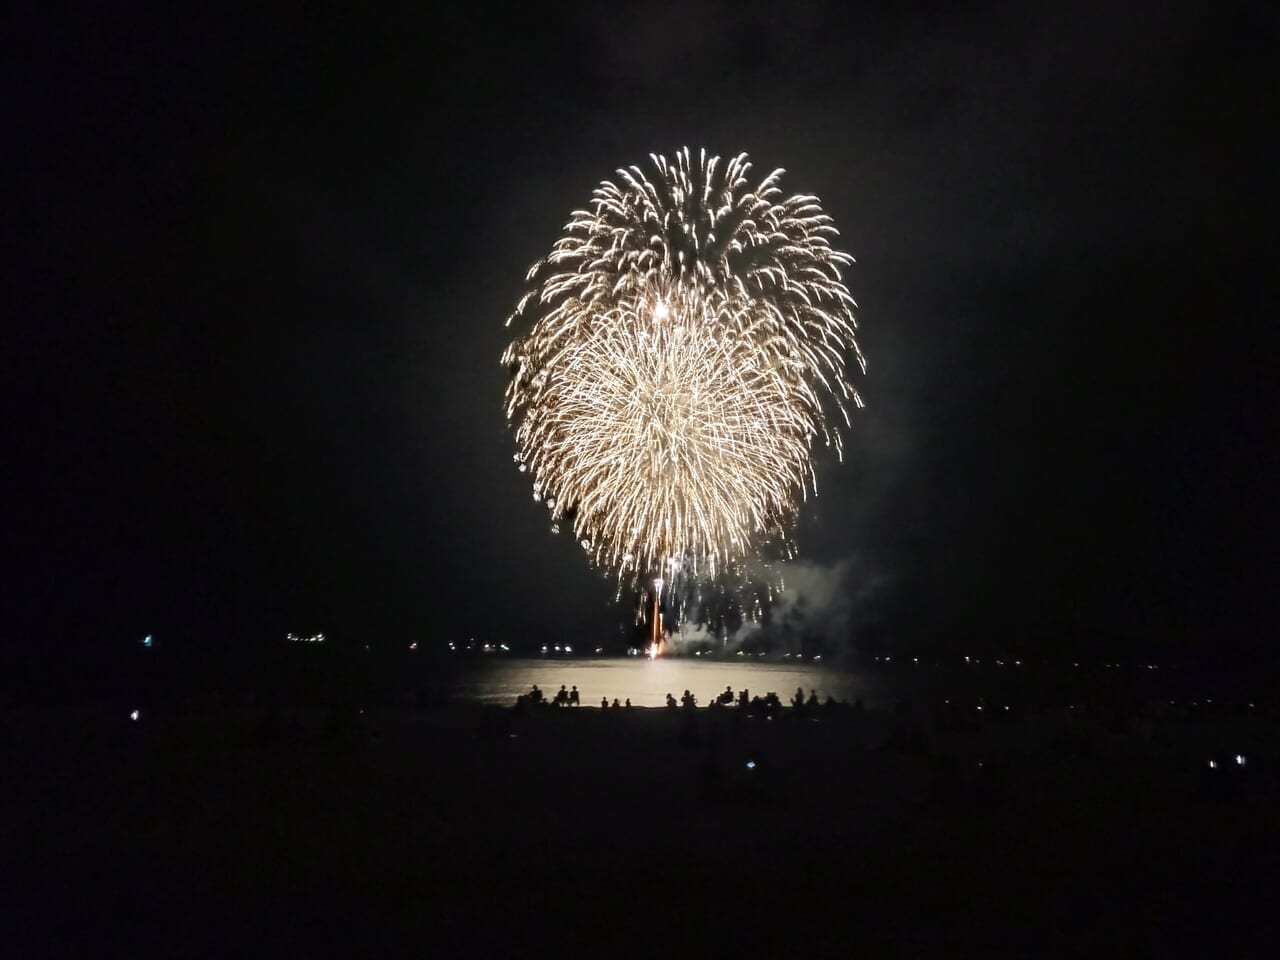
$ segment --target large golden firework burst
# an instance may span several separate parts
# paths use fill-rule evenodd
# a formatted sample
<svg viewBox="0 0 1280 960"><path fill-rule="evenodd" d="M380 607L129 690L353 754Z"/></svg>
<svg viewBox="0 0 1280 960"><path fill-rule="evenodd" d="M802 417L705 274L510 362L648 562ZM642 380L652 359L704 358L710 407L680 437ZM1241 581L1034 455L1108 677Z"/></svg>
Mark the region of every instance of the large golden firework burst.
<svg viewBox="0 0 1280 960"><path fill-rule="evenodd" d="M787 541L800 502L816 488L811 455L818 440L841 450L840 428L862 401L846 376L851 357L865 373L865 361L855 339L854 302L840 271L853 260L831 246L837 232L815 196L783 196L778 169L753 186L745 153L726 162L684 149L672 161L653 155L650 175L634 165L597 187L588 210L575 211L550 253L529 270L527 289L507 323L527 332L510 343L502 359L512 373L505 397L521 469L532 473L535 498L546 502L555 525L568 521L594 562L624 577L659 571L674 559L690 574L711 576L741 564L766 540Z"/></svg>

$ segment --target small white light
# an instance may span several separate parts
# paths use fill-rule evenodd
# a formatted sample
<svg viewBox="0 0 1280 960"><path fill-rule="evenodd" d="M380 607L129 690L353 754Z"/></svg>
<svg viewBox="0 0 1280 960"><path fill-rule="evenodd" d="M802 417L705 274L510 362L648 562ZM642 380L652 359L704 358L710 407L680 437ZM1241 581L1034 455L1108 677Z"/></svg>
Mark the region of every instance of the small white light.
<svg viewBox="0 0 1280 960"><path fill-rule="evenodd" d="M1209 767L1212 769L1216 769L1218 765L1216 760L1209 760Z"/></svg>
<svg viewBox="0 0 1280 960"><path fill-rule="evenodd" d="M1243 766L1247 764L1247 758L1241 754L1237 754L1235 757L1235 761L1238 766Z"/></svg>
<svg viewBox="0 0 1280 960"><path fill-rule="evenodd" d="M746 764L746 768L749 770L753 770L756 769L756 763L753 761L748 761Z"/></svg>
<svg viewBox="0 0 1280 960"><path fill-rule="evenodd" d="M130 712L129 716L132 721L138 721L140 718L140 710L135 709Z"/></svg>

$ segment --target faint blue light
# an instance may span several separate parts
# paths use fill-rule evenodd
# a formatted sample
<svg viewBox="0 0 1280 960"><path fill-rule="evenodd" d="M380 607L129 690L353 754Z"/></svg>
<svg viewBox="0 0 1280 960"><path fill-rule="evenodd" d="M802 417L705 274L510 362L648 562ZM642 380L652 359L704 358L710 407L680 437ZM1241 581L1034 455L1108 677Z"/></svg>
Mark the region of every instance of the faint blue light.
<svg viewBox="0 0 1280 960"><path fill-rule="evenodd" d="M149 634L144 637L142 644L143 646L149 648L153 646L153 636Z"/></svg>
<svg viewBox="0 0 1280 960"><path fill-rule="evenodd" d="M746 764L746 770L752 770L756 769L756 763L753 761L748 761Z"/></svg>

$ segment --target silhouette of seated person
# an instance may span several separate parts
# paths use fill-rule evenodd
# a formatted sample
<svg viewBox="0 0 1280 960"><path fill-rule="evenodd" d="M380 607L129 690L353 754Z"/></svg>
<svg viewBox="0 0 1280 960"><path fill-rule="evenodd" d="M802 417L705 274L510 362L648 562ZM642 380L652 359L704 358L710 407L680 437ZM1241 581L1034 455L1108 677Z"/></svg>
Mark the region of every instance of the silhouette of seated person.
<svg viewBox="0 0 1280 960"><path fill-rule="evenodd" d="M793 707L800 708L804 706L805 699L803 689L798 687L796 692L791 701Z"/></svg>
<svg viewBox="0 0 1280 960"><path fill-rule="evenodd" d="M632 706L632 704L630 698L627 698L625 704L625 708L629 710ZM615 703L616 705L616 700Z"/></svg>
<svg viewBox="0 0 1280 960"><path fill-rule="evenodd" d="M666 705L668 709L674 709L677 707L677 703L673 695L669 691L666 697Z"/></svg>
<svg viewBox="0 0 1280 960"><path fill-rule="evenodd" d="M541 705L544 701L544 695L537 685L533 683L532 689L529 695L530 702L536 705Z"/></svg>
<svg viewBox="0 0 1280 960"><path fill-rule="evenodd" d="M686 708L689 709L696 707L696 697L691 694L690 690L686 689L683 694L681 700L681 705Z"/></svg>
<svg viewBox="0 0 1280 960"><path fill-rule="evenodd" d="M575 706L580 706L580 695L577 687L574 684L569 694L569 703Z"/></svg>
<svg viewBox="0 0 1280 960"><path fill-rule="evenodd" d="M566 688L563 684L553 700L556 706L566 706L569 701L569 695Z"/></svg>
<svg viewBox="0 0 1280 960"><path fill-rule="evenodd" d="M816 691L811 689L809 698L808 699L806 705L810 707L815 707L819 706L819 700L816 694Z"/></svg>
<svg viewBox="0 0 1280 960"><path fill-rule="evenodd" d="M607 697L602 697L601 706L601 710L607 710L609 707L609 705Z"/></svg>
<svg viewBox="0 0 1280 960"><path fill-rule="evenodd" d="M724 704L732 704L734 700L734 695L731 686L727 686L725 691L717 697L717 703Z"/></svg>
<svg viewBox="0 0 1280 960"><path fill-rule="evenodd" d="M745 688L739 692L738 701L739 706L744 707L748 706L752 702L749 696L749 690Z"/></svg>
<svg viewBox="0 0 1280 960"><path fill-rule="evenodd" d="M619 709L620 705L619 701L616 697L611 704L611 709Z"/></svg>

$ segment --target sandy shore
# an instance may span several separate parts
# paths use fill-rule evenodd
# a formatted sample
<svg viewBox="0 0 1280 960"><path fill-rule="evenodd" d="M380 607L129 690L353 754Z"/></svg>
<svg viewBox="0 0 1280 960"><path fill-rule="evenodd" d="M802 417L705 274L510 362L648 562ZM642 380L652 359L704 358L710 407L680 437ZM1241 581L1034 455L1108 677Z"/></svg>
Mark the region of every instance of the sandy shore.
<svg viewBox="0 0 1280 960"><path fill-rule="evenodd" d="M546 709L528 712L455 706L331 717L321 710L222 710L129 718L101 708L10 708L4 716L4 847L10 875L19 878L3 955L103 955L209 956L321 953L368 956L429 948L444 955L499 956L529 952L532 943L608 956L729 949L757 956L847 956L856 949L892 949L914 955L985 951L996 955L1242 955L1275 942L1278 827L1273 724L1255 715L1147 718L1121 726L1053 714L976 725L882 712L790 711L769 720L758 711ZM1240 752L1252 767L1209 771L1208 758Z"/></svg>

